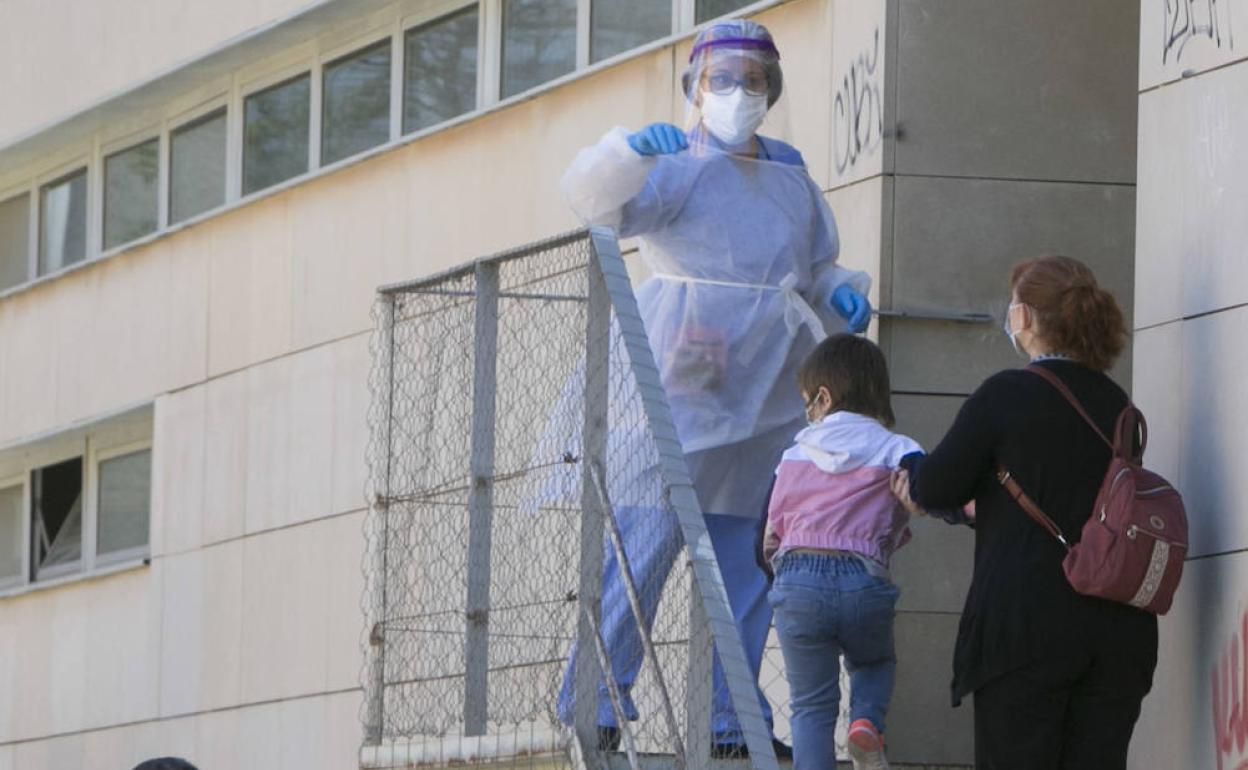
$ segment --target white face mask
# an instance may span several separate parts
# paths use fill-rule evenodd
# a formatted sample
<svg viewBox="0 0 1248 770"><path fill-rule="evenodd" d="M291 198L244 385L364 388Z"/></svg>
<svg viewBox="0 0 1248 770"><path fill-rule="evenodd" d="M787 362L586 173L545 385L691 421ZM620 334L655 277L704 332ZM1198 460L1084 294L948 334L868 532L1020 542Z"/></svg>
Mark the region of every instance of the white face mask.
<svg viewBox="0 0 1248 770"><path fill-rule="evenodd" d="M1020 356L1026 357L1026 353L1021 347L1017 340L1017 336L1018 332L1013 331L1010 324L1010 314L1015 307L1025 307L1024 303L1011 303L1007 309L1003 326L1003 330L1008 337L1016 353Z"/></svg>
<svg viewBox="0 0 1248 770"><path fill-rule="evenodd" d="M767 95L754 96L746 93L742 87L738 86L731 93L724 95L717 94L707 91L703 92L701 105L702 121L711 134L726 145L733 147L743 144L751 138L764 120L768 110Z"/></svg>

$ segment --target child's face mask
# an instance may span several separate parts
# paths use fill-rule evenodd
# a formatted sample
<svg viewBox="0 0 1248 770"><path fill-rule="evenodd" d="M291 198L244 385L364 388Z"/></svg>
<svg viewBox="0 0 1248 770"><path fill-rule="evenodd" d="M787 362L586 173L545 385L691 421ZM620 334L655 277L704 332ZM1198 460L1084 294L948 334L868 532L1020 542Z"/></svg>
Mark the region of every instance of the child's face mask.
<svg viewBox="0 0 1248 770"><path fill-rule="evenodd" d="M805 408L805 414L809 425L818 425L831 410L831 397L829 392L825 387L821 387L812 398L803 393L803 397L806 403Z"/></svg>

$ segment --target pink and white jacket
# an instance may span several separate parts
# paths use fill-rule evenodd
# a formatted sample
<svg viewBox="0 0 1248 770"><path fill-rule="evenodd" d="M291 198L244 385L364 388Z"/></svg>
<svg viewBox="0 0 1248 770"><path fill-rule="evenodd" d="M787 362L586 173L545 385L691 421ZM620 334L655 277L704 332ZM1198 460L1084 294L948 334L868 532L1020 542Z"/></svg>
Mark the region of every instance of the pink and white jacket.
<svg viewBox="0 0 1248 770"><path fill-rule="evenodd" d="M848 551L871 559L886 569L892 554L910 539L909 515L890 491L890 476L905 455L922 450L912 438L889 431L873 418L842 411L830 414L820 422L802 430L781 459L769 506L766 550L778 549L777 555L796 548Z"/></svg>

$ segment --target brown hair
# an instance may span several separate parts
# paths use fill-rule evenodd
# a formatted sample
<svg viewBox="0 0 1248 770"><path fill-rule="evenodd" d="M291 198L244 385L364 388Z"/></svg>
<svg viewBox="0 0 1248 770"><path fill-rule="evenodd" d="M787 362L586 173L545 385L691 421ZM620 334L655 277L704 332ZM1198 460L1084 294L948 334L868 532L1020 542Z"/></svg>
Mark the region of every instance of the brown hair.
<svg viewBox="0 0 1248 770"><path fill-rule="evenodd" d="M1065 256L1051 255L1027 260L1015 266L1010 277L1010 290L1035 313L1039 335L1057 351L1099 371L1108 370L1122 351L1127 335L1123 314L1113 295L1099 286L1091 269L1078 260Z"/></svg>
<svg viewBox="0 0 1248 770"><path fill-rule="evenodd" d="M831 394L833 411L848 411L874 418L886 427L891 427L895 421L890 399L890 385L887 365L881 350L868 339L850 334L839 334L827 338L816 347L803 363L798 373L798 387L812 398L820 387L826 387Z"/></svg>

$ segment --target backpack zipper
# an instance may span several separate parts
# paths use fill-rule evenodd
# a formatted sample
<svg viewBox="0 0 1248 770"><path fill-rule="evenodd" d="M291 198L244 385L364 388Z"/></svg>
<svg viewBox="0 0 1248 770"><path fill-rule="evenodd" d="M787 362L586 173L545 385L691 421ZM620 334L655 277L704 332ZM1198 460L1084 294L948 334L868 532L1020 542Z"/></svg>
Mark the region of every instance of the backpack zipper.
<svg viewBox="0 0 1248 770"><path fill-rule="evenodd" d="M1147 529L1132 524L1127 528L1126 533L1127 537L1134 540L1138 534L1142 534L1159 541L1174 547L1186 549L1187 544L1177 542L1160 536Z"/></svg>

